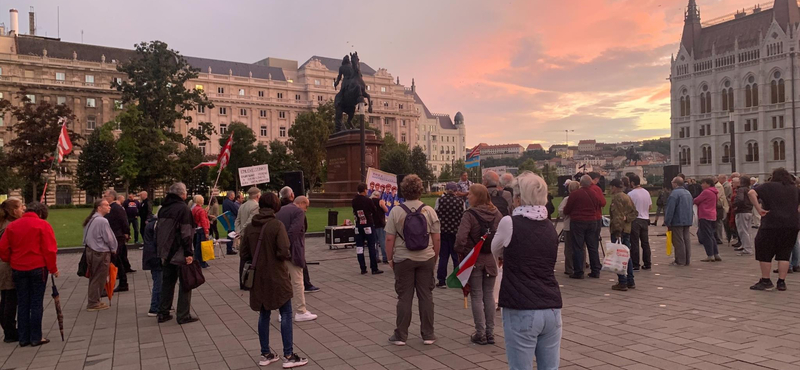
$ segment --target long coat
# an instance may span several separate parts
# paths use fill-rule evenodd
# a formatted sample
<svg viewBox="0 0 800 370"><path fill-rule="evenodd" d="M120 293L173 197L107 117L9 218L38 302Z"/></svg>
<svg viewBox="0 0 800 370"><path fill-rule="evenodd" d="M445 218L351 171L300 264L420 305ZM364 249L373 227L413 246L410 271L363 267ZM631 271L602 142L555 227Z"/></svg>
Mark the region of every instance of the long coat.
<svg viewBox="0 0 800 370"><path fill-rule="evenodd" d="M278 309L291 299L293 295L291 280L285 261L290 260L290 242L284 225L276 218L273 210L262 208L252 219L251 223L245 228L241 245L241 258L245 261L251 261L256 248L260 249L258 259L255 263L255 274L253 286L250 290L250 306L253 311ZM259 235L266 224L261 245L258 245Z"/></svg>

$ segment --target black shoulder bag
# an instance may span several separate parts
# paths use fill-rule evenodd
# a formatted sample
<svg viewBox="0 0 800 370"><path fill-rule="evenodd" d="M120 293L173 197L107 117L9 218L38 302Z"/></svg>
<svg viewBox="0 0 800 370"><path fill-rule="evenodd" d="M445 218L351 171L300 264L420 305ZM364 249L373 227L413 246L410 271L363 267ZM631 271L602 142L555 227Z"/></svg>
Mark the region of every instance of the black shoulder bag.
<svg viewBox="0 0 800 370"><path fill-rule="evenodd" d="M266 228L268 224L267 222L262 228L254 251L252 261L245 262L241 276L242 276L242 285L248 289L252 289L254 281L255 269L257 264L259 253L261 249L261 245Z"/></svg>

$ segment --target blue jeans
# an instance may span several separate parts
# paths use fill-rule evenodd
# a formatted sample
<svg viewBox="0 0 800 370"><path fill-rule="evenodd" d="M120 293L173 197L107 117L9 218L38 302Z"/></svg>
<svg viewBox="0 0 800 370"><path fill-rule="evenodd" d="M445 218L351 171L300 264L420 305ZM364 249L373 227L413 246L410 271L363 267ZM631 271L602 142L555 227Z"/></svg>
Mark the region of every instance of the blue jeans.
<svg viewBox="0 0 800 370"><path fill-rule="evenodd" d="M195 228L194 244L194 259L200 262L201 267L206 268L209 266L204 260L203 262L201 243L206 240L204 230L203 228Z"/></svg>
<svg viewBox="0 0 800 370"><path fill-rule="evenodd" d="M454 270L458 268L459 261L458 260L458 255L454 250L456 238L456 234L445 233L441 233L441 246L439 259L437 273L437 279L439 284L445 284L447 273L448 260L452 258Z"/></svg>
<svg viewBox="0 0 800 370"><path fill-rule="evenodd" d="M618 278L619 284L624 285L634 285L634 278L632 260L633 259L629 258L627 269L627 275L618 274ZM621 243L631 249L631 235L626 233L622 233L621 238ZM616 243L618 239L616 235L612 234L611 237L611 242Z"/></svg>
<svg viewBox="0 0 800 370"><path fill-rule="evenodd" d="M18 335L20 344L38 344L42 339L42 329L43 301L48 273L44 268L38 268L33 270L25 271L12 270L12 277L17 291L18 299Z"/></svg>
<svg viewBox="0 0 800 370"><path fill-rule="evenodd" d="M795 244L791 255L790 262L790 267L797 267L800 263L800 238L798 238Z"/></svg>
<svg viewBox="0 0 800 370"><path fill-rule="evenodd" d="M598 252L599 240L597 235L598 221L578 221L570 220L570 233L573 240L572 244L574 276L584 276L583 267L585 263L584 258L584 248L588 249L592 274L599 274L602 267Z"/></svg>
<svg viewBox="0 0 800 370"><path fill-rule="evenodd" d="M385 264L389 261L387 259L386 244L386 234L384 228L373 228L373 231L375 239L375 243L380 247L382 256L382 260Z"/></svg>
<svg viewBox="0 0 800 370"><path fill-rule="evenodd" d="M291 299L278 309L281 317L281 333L283 345L283 355L286 356L293 354L293 339L292 308ZM261 349L261 354L264 355L271 353L269 347L269 332L271 311L262 308L260 312L258 324L258 332Z"/></svg>
<svg viewBox="0 0 800 370"><path fill-rule="evenodd" d="M163 282L162 279L162 272L159 268L159 270L151 270L152 283L151 302L149 313L158 313L162 286Z"/></svg>
<svg viewBox="0 0 800 370"><path fill-rule="evenodd" d="M360 253L357 252L357 258L360 266L361 272L366 272L367 270L364 254L365 252L369 252L370 267L373 272L378 271L377 259L375 245L375 238L374 227L372 234L366 234L364 227L357 226L355 238L357 250L360 248Z"/></svg>
<svg viewBox="0 0 800 370"><path fill-rule="evenodd" d="M523 310L518 310L503 308L502 313L507 356L509 370L529 370L533 368L535 355L537 370L555 370L559 369L560 353L560 346L562 335L562 326L561 309Z"/></svg>

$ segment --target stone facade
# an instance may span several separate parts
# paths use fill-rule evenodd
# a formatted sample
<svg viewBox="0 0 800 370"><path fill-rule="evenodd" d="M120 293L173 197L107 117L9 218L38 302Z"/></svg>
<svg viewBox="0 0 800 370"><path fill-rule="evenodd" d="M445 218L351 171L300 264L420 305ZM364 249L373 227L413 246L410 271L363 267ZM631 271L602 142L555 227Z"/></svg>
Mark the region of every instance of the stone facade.
<svg viewBox="0 0 800 370"><path fill-rule="evenodd" d="M690 0L680 49L671 64L671 162L681 165L683 173L692 178L732 172L734 163L736 171L750 175L763 177L779 166L791 170L795 169L793 135L793 84L798 61L793 59L798 46L800 12L796 1L776 0L772 8L757 8L740 12L714 25L700 24L700 14L695 0Z"/></svg>
<svg viewBox="0 0 800 370"><path fill-rule="evenodd" d="M200 70L199 77L187 83L187 88L203 89L215 107L190 112L194 122L211 122L217 131L207 143L197 143L206 154L217 154L220 149L219 140L232 122L241 122L252 128L259 142L266 143L276 139L287 142L289 129L299 113L313 110L317 105L333 99L337 91L333 86L341 59L314 56L298 67L297 61L268 58L252 64L225 61L185 56L189 64ZM22 35L16 36L0 35L0 94L7 99L23 88L38 102L42 100L69 106L77 117L71 128L80 134L88 137L92 130L115 117L120 107L120 94L110 87L112 79L126 77L116 71L117 64L132 57L134 52L130 50L66 42L57 39ZM399 84L386 69L373 69L362 62L361 70L373 101L373 113L367 115L368 124L385 135L390 134L411 147L423 144L429 159L436 158L431 164L440 169L441 161L428 142L422 143L420 138L430 138L422 133L419 123L423 118L430 127L430 117L421 115L421 110L429 112L411 89ZM56 180L62 192L60 203L82 203L87 201L82 191L74 187L68 169L74 170L77 164L76 156L70 156ZM464 124L461 129L453 128L454 143L451 157L464 157ZM14 138L10 128L14 123L9 116L0 122L0 146ZM55 203L57 186L50 186L47 203ZM190 129L183 121L175 125L178 132L185 133Z"/></svg>

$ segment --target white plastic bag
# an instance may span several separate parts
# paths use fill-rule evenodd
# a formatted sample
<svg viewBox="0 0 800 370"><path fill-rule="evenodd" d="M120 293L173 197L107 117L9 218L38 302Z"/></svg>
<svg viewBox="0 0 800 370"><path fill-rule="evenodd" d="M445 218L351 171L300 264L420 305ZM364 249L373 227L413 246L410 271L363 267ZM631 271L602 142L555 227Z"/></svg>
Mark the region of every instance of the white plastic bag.
<svg viewBox="0 0 800 370"><path fill-rule="evenodd" d="M611 272L623 275L627 274L627 269L630 258L630 251L628 247L620 243L618 238L618 243L606 243L605 247L606 253L603 262L602 270Z"/></svg>
<svg viewBox="0 0 800 370"><path fill-rule="evenodd" d="M692 226L696 228L699 227L698 224L699 217L698 216L698 207L697 205L693 205L693 221Z"/></svg>

